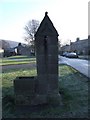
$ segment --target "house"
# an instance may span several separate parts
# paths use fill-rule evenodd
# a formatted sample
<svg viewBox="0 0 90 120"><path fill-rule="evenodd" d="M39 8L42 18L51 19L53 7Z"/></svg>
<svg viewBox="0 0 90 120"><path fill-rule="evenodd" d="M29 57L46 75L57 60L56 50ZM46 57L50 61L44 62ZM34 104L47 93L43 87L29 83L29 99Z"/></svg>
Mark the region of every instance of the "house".
<svg viewBox="0 0 90 120"><path fill-rule="evenodd" d="M24 44L19 43L18 46L15 47L16 53L18 55L26 55L30 56L31 54L31 47Z"/></svg>
<svg viewBox="0 0 90 120"><path fill-rule="evenodd" d="M7 48L9 49L4 49L3 57L8 57L17 55L16 54L15 49L13 48Z"/></svg>
<svg viewBox="0 0 90 120"><path fill-rule="evenodd" d="M66 52L76 52L77 54L84 55L90 55L90 46L89 48L90 44L90 37L89 35L87 39L80 40L78 37L75 42L71 42L70 45L66 45L61 47L61 53Z"/></svg>
<svg viewBox="0 0 90 120"><path fill-rule="evenodd" d="M7 40L2 40L1 38L0 43L0 57L7 57L17 55L30 55L30 47L26 47L26 46L27 45L22 43L20 46L19 43L19 42ZM18 47L18 45L19 45L19 46ZM17 48L18 48L18 49L17 50ZM18 52L18 53L17 54L17 52Z"/></svg>

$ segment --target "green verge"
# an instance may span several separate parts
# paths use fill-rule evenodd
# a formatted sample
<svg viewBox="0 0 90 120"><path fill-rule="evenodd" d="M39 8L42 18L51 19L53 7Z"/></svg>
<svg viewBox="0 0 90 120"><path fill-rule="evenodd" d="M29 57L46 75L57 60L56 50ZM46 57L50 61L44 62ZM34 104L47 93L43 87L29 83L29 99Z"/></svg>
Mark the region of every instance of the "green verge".
<svg viewBox="0 0 90 120"><path fill-rule="evenodd" d="M79 55L79 59L90 60L90 55Z"/></svg>
<svg viewBox="0 0 90 120"><path fill-rule="evenodd" d="M36 58L35 57L31 57L31 58L27 56L12 56L14 57L9 57L0 59L0 65L12 65L21 64L34 63L36 62Z"/></svg>
<svg viewBox="0 0 90 120"><path fill-rule="evenodd" d="M29 112L17 114L17 110L15 113L14 95L13 84L13 80L18 76L36 76L37 74L37 73L36 69L32 68L33 69L24 69L3 71L2 76L2 85L3 103L3 107L2 111L4 119L5 118L33 118L31 117L41 118L45 117L50 118L56 118L54 117L61 118L86 118L88 114L88 79L77 71L70 67L65 65L60 65L59 68L59 91L61 95L62 99L63 106L48 106L48 107L44 109L44 108L40 111Z"/></svg>

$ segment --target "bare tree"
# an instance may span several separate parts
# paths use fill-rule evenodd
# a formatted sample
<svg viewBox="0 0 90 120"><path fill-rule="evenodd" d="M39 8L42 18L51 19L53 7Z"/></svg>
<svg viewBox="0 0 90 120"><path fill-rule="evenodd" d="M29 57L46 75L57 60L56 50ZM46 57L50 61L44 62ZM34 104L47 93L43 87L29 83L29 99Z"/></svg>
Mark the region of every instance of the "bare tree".
<svg viewBox="0 0 90 120"><path fill-rule="evenodd" d="M24 29L25 29L26 33L26 36L24 37L25 41L29 42L28 43L32 48L35 53L35 40L34 36L39 26L39 21L37 20L32 20L28 22Z"/></svg>

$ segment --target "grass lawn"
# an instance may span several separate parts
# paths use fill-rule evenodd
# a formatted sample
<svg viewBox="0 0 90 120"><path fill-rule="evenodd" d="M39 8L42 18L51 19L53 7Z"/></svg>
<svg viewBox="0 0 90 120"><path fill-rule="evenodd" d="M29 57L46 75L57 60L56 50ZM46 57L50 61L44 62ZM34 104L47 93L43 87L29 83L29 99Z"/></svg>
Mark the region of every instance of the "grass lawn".
<svg viewBox="0 0 90 120"><path fill-rule="evenodd" d="M21 56L13 56L9 57L0 59L0 65L12 65L21 64L34 63L36 62L36 58L35 57Z"/></svg>
<svg viewBox="0 0 90 120"><path fill-rule="evenodd" d="M14 96L13 85L13 80L18 76L36 76L37 74L36 69L31 69L33 70L28 69L24 69L3 71L2 76L2 84L3 90L2 88L3 100L3 104L2 102L3 108L3 117L6 118L27 118L34 117L39 118L44 117L48 117L52 118L56 117L63 118L68 118L72 117L77 118L86 118L88 115L88 79L84 76L72 68L68 66L64 65L60 65L59 68L59 77L58 75L59 81L59 90L61 94L62 99L62 103L63 103L62 107L60 106L52 107L54 106L48 106L48 108L44 109L41 110L43 111L38 111L26 113L22 114L24 113L17 114L17 112L15 112Z"/></svg>

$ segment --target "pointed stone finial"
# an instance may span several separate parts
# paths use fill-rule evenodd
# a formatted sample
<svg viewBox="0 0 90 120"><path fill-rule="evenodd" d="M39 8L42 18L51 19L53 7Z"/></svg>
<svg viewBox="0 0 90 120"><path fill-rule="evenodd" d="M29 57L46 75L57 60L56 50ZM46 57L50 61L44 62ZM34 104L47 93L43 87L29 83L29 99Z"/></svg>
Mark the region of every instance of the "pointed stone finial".
<svg viewBox="0 0 90 120"><path fill-rule="evenodd" d="M46 17L48 13L48 12L46 10L45 15Z"/></svg>

